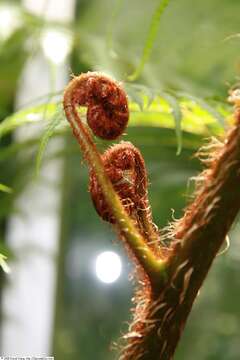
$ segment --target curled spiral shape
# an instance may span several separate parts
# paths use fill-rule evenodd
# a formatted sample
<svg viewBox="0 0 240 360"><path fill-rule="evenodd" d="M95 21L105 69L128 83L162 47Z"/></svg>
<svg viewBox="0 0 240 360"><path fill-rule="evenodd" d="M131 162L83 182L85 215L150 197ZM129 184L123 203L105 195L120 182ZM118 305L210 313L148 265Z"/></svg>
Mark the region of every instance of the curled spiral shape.
<svg viewBox="0 0 240 360"><path fill-rule="evenodd" d="M139 209L146 208L147 198L147 175L144 161L140 151L129 142L122 142L106 150L102 156L102 160L107 174L122 202L128 215L133 215ZM101 217L102 219L111 223L115 223L115 220L110 210L105 201L104 196L98 183L95 175L92 170L90 173L90 183L89 188L94 205L97 212Z"/></svg>
<svg viewBox="0 0 240 360"><path fill-rule="evenodd" d="M133 252L143 267L149 268L149 272L155 272L159 265L157 258L156 253L151 250L152 245L146 245L145 234L151 243L158 241L158 233L152 221L151 211L147 196L147 176L144 161L140 152L131 143L123 142L110 148L104 154L100 154L93 140L88 128L82 121L77 106L87 106L87 122L95 134L105 139L114 139L122 134L127 124L129 114L126 94L118 83L104 75L94 72L88 72L72 79L64 91L63 105L66 117L81 148L85 159L88 163L90 171L90 190L93 202L98 213L103 219L113 223L120 236L128 242Z"/></svg>
<svg viewBox="0 0 240 360"><path fill-rule="evenodd" d="M107 76L96 72L87 72L72 80L77 82L77 86L72 95L72 104L74 105L87 106L87 123L95 135L106 140L113 140L122 135L127 125L129 117L128 103L126 94L121 85Z"/></svg>

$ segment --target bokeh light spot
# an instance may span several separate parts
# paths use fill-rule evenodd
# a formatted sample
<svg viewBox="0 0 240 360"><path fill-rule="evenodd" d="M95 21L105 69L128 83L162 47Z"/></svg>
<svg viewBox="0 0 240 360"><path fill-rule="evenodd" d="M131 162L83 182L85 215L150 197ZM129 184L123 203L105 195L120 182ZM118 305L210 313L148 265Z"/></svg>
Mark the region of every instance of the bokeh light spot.
<svg viewBox="0 0 240 360"><path fill-rule="evenodd" d="M97 278L101 281L105 283L112 283L114 282L120 277L122 269L122 263L120 257L114 252L110 251L106 251L99 254L96 259L95 267Z"/></svg>

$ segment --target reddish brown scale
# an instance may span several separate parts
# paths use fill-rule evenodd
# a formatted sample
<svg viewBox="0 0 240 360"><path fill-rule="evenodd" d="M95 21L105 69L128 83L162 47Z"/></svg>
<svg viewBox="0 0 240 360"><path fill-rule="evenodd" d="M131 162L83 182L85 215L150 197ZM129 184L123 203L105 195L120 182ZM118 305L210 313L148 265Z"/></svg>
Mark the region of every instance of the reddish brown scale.
<svg viewBox="0 0 240 360"><path fill-rule="evenodd" d="M144 161L141 154L138 149L128 142L123 142L110 148L101 156L107 173L115 189L123 203L128 214L131 215L139 208L144 208L147 204L147 176ZM90 183L89 188L95 208L99 215L105 220L111 223L115 223L115 220L104 199L104 197L100 187L97 182L95 174L91 170L90 175Z"/></svg>
<svg viewBox="0 0 240 360"><path fill-rule="evenodd" d="M171 227L169 235L172 239L170 255L167 259L168 273L168 280L160 290L153 286L151 297L140 316L137 307L135 313L136 322L134 322L127 337L128 343L119 360L172 360L177 345L179 341L194 301L215 257L218 253L240 208L240 113L238 102L235 109L235 124L226 137L223 145L210 154L211 161L208 169L199 175L201 182L201 187L197 186L197 192L193 201L186 210L184 216Z"/></svg>
<svg viewBox="0 0 240 360"><path fill-rule="evenodd" d="M127 125L129 116L128 103L126 94L120 84L106 76L95 72L89 72L85 74L81 74L78 78L78 87L74 92L72 96L72 102L73 104L87 107L87 121L89 126L95 135L106 140L113 140L120 136L124 131Z"/></svg>
<svg viewBox="0 0 240 360"><path fill-rule="evenodd" d="M101 156L104 168L96 148L86 127L82 124L75 107L79 105L88 107L88 122L97 135L110 139L120 135L119 128L123 131L127 121L128 113L125 95L117 83L102 75L95 73L86 73L72 80L65 92L64 99L64 110L91 168L90 177L90 191L97 211L103 219L115 224L116 229L130 257L136 265L136 272L143 287L137 293L134 300L136 305L133 322L130 326L129 332L124 338L128 343L123 349L119 360L172 360L178 343L194 301L215 257L218 253L240 208L240 90L233 91L229 99L235 106L235 124L223 143L211 153L207 159L208 167L197 179L197 187L193 202L188 206L182 219L171 225L168 236L172 241L166 254L159 245L158 232L152 222L151 212L147 197L147 174L141 153L130 143L124 142L109 149ZM103 187L106 198L108 188L112 190L109 179L128 213L144 239L140 249L147 250L148 245L158 259L165 259L165 270L160 265L158 274L150 267L146 266L147 253L142 254L128 236L128 232L120 226L122 218L114 219L113 210L107 204L102 191ZM105 177L104 169L109 178ZM90 150L94 156L89 156ZM108 204L113 204L108 198ZM94 172L98 172L98 178Z"/></svg>

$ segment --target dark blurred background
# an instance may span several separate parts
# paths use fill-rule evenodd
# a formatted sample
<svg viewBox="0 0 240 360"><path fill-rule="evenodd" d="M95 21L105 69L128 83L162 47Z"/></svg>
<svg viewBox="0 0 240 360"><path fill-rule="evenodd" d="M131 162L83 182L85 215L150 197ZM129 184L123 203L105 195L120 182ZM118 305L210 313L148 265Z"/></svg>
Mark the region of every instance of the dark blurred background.
<svg viewBox="0 0 240 360"><path fill-rule="evenodd" d="M201 169L200 162L192 156L207 138L223 132L222 126L214 116L217 110L221 116L230 113L226 100L229 88L238 83L240 74L239 31L240 2L236 0L219 0L193 2L189 0L172 0L162 16L151 56L137 82L142 85L140 94L127 78L139 63L153 14L160 1L88 0L54 0L44 1L24 0L20 1L0 1L0 126L0 182L10 187L0 194L0 252L7 257L7 266L1 258L5 272L1 270L1 292L0 355L54 355L57 360L112 360L117 358L116 344L131 320L131 300L135 286L132 276L133 270L113 230L97 216L91 202L88 191L88 173L78 148L64 119L61 107L62 91L71 75L90 70L102 71L124 82L129 95L131 110L130 125L124 139L133 142L143 153L149 173L149 195L156 225L163 227L174 217L179 218L192 190L188 180ZM240 360L240 285L239 272L240 260L239 241L240 227L237 221L229 237L230 246L227 252L217 258L197 299L176 355L175 360ZM175 133L173 113L183 109L182 149L180 155L176 155L179 138ZM160 92L170 95L170 105L157 97L149 108L140 104ZM96 140L101 150L108 144ZM177 93L187 94L182 101L177 97ZM53 136L45 151L45 146L49 136Z"/></svg>

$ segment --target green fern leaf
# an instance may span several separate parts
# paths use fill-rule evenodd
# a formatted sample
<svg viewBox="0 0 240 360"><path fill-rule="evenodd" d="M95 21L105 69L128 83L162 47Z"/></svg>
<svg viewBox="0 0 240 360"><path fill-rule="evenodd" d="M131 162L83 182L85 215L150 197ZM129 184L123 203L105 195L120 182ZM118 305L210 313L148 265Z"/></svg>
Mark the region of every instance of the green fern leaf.
<svg viewBox="0 0 240 360"><path fill-rule="evenodd" d="M208 103L204 100L196 96L183 92L178 92L177 94L182 97L190 100L194 102L200 106L201 108L205 110L210 114L218 121L220 125L224 127L225 125L225 120L223 116L214 108Z"/></svg>
<svg viewBox="0 0 240 360"><path fill-rule="evenodd" d="M175 97L167 93L164 92L160 94L169 104L172 109L172 114L174 118L175 122L175 129L177 141L177 155L180 155L182 147L182 131L181 127L182 115L181 107L180 107L179 103Z"/></svg>
<svg viewBox="0 0 240 360"><path fill-rule="evenodd" d="M37 105L37 106L21 110L6 118L0 124L0 137L1 137L9 133L18 127L28 123L33 123L38 122L44 120L48 120L52 118L57 111L58 104L56 101L55 103L51 103L47 104L47 111L46 108L46 104Z"/></svg>
<svg viewBox="0 0 240 360"><path fill-rule="evenodd" d="M142 95L136 88L131 85L133 84L126 84L125 87L129 97L131 101L138 105L139 108L142 112L144 108L144 100Z"/></svg>
<svg viewBox="0 0 240 360"><path fill-rule="evenodd" d="M51 122L49 124L45 130L41 139L36 158L36 176L40 175L39 174L40 169L43 157L48 143L50 139L53 135L55 130L62 120L62 114L58 115L59 116L55 116Z"/></svg>
<svg viewBox="0 0 240 360"><path fill-rule="evenodd" d="M9 194L13 192L13 190L9 187L5 185L0 183L0 191L2 192L9 193Z"/></svg>
<svg viewBox="0 0 240 360"><path fill-rule="evenodd" d="M139 64L136 69L132 74L128 76L128 80L130 81L134 81L140 76L147 61L149 60L157 34L158 28L162 14L167 6L169 4L170 0L161 0L152 18L149 30L142 54Z"/></svg>
<svg viewBox="0 0 240 360"><path fill-rule="evenodd" d="M156 97L158 94L156 90L145 85L136 83L130 84L132 83L128 83L128 88L131 89L136 92L136 91L141 94L146 103L146 108L150 107L153 101Z"/></svg>

